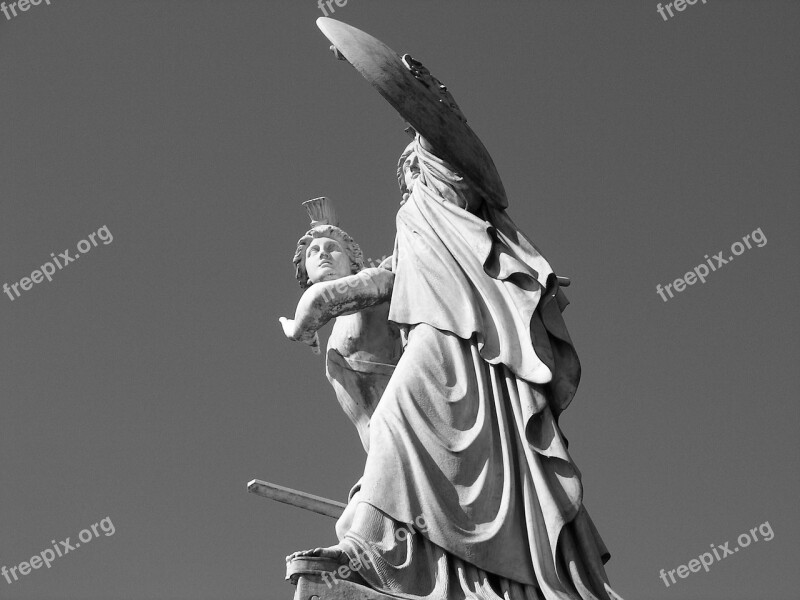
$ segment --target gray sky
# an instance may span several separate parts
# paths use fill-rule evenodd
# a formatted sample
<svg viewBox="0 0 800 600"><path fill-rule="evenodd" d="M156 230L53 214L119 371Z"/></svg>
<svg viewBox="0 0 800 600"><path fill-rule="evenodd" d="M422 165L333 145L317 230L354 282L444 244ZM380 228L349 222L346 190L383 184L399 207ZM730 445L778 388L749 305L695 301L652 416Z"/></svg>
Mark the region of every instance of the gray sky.
<svg viewBox="0 0 800 600"><path fill-rule="evenodd" d="M0 599L243 599L291 597L293 590L283 579L286 553L334 542L333 521L246 494L245 482L256 477L342 500L364 465L363 449L324 377L323 359L284 339L276 319L292 315L299 293L290 263L296 240L308 226L301 201L324 194L335 200L343 226L373 259L391 252L397 203L396 161L407 141L400 118L348 64L334 60L314 20L322 14L312 1L53 0L0 22L0 257L0 281L10 285L104 226L113 236L17 298L0 295L0 564L11 567L108 516L116 529L10 584L0 577ZM492 155L509 193L511 217L536 241L558 273L572 277L566 319L585 369L581 387L561 423L584 479L587 506L613 555L607 569L613 585L627 600L788 600L797 594L798 499L798 257L800 3L780 0L699 2L664 22L654 2L516 1L399 2L351 0L332 15L423 61L449 88ZM775 534L666 588L658 575L765 523ZM673 281L759 228L766 239L664 303L655 288Z"/></svg>

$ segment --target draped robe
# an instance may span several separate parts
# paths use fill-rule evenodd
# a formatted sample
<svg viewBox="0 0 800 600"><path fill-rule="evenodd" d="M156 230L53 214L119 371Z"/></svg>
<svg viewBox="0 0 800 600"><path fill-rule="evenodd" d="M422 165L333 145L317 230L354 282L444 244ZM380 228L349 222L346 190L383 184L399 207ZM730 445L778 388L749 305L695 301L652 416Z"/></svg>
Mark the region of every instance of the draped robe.
<svg viewBox="0 0 800 600"><path fill-rule="evenodd" d="M580 473L570 456L556 419L572 400L580 375L580 365L560 313L567 302L548 263L503 211L488 204L472 186L421 144L419 136L404 152L400 167L408 184L404 203L398 211L393 267L395 278L389 316L404 332L405 350L369 423L369 450L364 473L336 527L341 546L352 560L369 558L358 572L368 585L387 594L414 600L607 600L607 581L603 565L609 555L583 505Z"/></svg>

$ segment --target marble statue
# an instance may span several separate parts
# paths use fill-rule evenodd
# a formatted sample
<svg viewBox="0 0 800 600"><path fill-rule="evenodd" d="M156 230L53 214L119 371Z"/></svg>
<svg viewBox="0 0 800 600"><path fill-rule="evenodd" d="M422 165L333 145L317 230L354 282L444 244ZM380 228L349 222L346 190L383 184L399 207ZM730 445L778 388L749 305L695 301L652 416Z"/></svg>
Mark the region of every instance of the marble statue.
<svg viewBox="0 0 800 600"><path fill-rule="evenodd" d="M365 450L369 448L369 420L401 355L399 328L388 320L389 306L394 275L384 264L374 268L364 268L362 251L356 242L338 226L331 202L325 197L304 202L312 221L312 228L299 240L293 261L298 282L305 291L297 307L294 319L280 318L286 338L306 343L316 349L318 344L317 330L336 317L328 343L326 354L326 373L344 411L356 427Z"/></svg>
<svg viewBox="0 0 800 600"><path fill-rule="evenodd" d="M411 57L400 58L372 37L331 19L320 19L320 28L334 44L336 52L366 77L409 123L414 139L402 152L398 164L399 204L391 269L379 268L352 286L341 283L362 273L353 240L326 225L314 228L301 240L295 259L298 275L307 287L293 320L281 320L287 337L313 345L317 329L333 317L351 320L345 336L332 335L327 354L329 377L332 361L355 372L366 363L385 365L385 378L362 386L359 377L331 377L338 398L363 437L367 455L363 474L336 525L337 544L294 553L289 562L318 557L345 565L346 578L374 591L376 597L421 600L612 600L618 598L609 585L603 566L610 556L584 505L581 475L569 453L557 419L574 397L580 377L580 364L561 314L568 303L550 264L506 213L507 198L490 159L445 86ZM337 283L337 295L323 299Z"/></svg>

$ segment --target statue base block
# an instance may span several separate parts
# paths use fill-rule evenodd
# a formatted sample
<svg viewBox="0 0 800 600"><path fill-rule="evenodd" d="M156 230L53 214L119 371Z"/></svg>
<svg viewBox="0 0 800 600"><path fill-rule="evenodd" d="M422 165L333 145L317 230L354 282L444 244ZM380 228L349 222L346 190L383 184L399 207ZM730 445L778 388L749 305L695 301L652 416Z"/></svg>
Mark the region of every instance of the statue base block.
<svg viewBox="0 0 800 600"><path fill-rule="evenodd" d="M342 565L333 559L314 557L304 557L295 559L287 563L287 572L286 579L296 586L294 600L399 600L398 597L381 593L352 581L338 576L336 571ZM624 600L605 583L604 588L610 600ZM352 573L351 577L359 578L357 574Z"/></svg>
<svg viewBox="0 0 800 600"><path fill-rule="evenodd" d="M397 600L397 598L376 591L347 579L340 578L335 571L342 565L333 559L304 557L295 559L287 563L287 572L286 579L296 586L294 600Z"/></svg>

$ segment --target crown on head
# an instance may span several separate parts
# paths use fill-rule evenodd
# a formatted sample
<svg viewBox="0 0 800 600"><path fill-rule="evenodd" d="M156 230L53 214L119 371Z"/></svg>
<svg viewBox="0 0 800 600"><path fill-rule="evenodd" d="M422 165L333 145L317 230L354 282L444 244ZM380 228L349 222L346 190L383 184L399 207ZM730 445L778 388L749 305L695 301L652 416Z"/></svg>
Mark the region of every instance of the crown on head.
<svg viewBox="0 0 800 600"><path fill-rule="evenodd" d="M311 223L311 228L323 225L330 225L338 227L338 219L332 201L326 197L320 197L302 202L308 213Z"/></svg>

